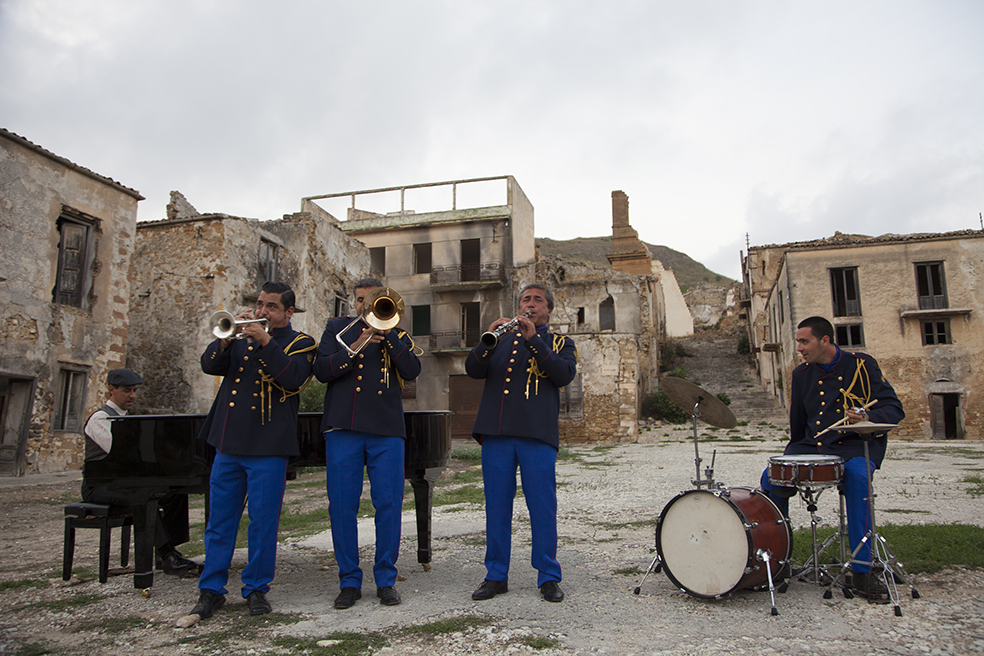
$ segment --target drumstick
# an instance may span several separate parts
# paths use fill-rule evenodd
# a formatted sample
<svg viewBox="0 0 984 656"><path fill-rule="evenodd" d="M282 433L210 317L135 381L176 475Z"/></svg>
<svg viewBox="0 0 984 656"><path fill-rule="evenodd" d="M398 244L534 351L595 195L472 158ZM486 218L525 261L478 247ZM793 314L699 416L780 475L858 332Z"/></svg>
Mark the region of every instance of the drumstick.
<svg viewBox="0 0 984 656"><path fill-rule="evenodd" d="M841 425L848 421L848 417L844 417L831 425L822 431L816 434L814 437L818 437L831 430L836 427ZM869 402L861 407L861 409L866 409L878 402L877 399L874 399Z"/></svg>

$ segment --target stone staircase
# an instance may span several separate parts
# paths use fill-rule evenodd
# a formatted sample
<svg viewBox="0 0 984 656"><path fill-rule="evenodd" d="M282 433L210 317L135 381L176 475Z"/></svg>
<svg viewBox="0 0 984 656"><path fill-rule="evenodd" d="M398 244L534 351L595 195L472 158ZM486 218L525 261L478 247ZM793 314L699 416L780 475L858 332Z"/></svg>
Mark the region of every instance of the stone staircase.
<svg viewBox="0 0 984 656"><path fill-rule="evenodd" d="M750 426L766 423L779 427L788 426L788 414L778 401L762 390L751 359L737 354L738 334L734 332L716 331L705 331L688 338L673 340L691 355L677 360L674 364L682 364L687 370L687 380L698 385L707 392L716 395L723 392L731 399L729 407L739 422L746 422Z"/></svg>

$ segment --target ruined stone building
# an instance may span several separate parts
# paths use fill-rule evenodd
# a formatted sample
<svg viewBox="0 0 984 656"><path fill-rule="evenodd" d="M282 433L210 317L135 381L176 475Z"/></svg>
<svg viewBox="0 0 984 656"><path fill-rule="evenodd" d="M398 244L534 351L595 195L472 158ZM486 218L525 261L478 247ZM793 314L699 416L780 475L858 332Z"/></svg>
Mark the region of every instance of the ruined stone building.
<svg viewBox="0 0 984 656"><path fill-rule="evenodd" d="M0 431L0 475L52 472L80 468L83 457L82 423L105 401L107 371L125 364L130 288L127 274L134 245L137 204L143 198L137 191L62 158L13 133L0 128L0 245Z"/></svg>
<svg viewBox="0 0 984 656"><path fill-rule="evenodd" d="M685 319L675 319L681 333L690 317L672 273L662 269L641 245L628 224L626 195L618 191L615 226L620 240L611 261L618 267L632 269L626 272L538 257L535 246L533 207L514 178L508 176L309 196L301 208L312 213L324 203L344 201L342 229L368 246L374 272L402 296L407 310L402 324L422 350L422 372L415 385L404 392L406 410L453 410L452 429L455 437L470 437L483 382L466 377L463 360L495 318L515 316L519 290L528 282L543 282L555 292L555 307L551 320L552 330L571 335L580 350L579 374L562 393L561 436L563 441L633 441L636 437L640 404L656 382L658 342L666 332L667 295ZM472 185L493 186L500 201L465 207L459 200ZM440 199L425 210L418 209L425 191ZM376 197L389 194L389 205Z"/></svg>
<svg viewBox="0 0 984 656"><path fill-rule="evenodd" d="M984 306L984 231L968 230L940 234L885 235L877 237L836 233L833 237L815 241L752 247L743 259L744 288L742 301L749 321L750 343L764 388L784 404L788 403L791 370L799 363L794 337L797 323L814 314L826 317L834 323L837 345L847 350L861 350L875 357L903 403L907 418L890 436L920 439L982 439L984 408L981 391L984 380L984 333L981 323Z"/></svg>
<svg viewBox="0 0 984 656"><path fill-rule="evenodd" d="M235 315L255 305L261 285L270 280L286 282L295 290L297 308L291 325L319 340L327 318L347 314L352 283L369 269L369 251L359 242L345 235L334 219L321 212L288 214L281 219L262 221L219 214L201 214L175 191L164 220L138 223L131 278L130 335L127 363L145 379L135 410L146 413L207 413L220 381L201 372L200 355L211 339L209 319L216 310L226 310Z"/></svg>

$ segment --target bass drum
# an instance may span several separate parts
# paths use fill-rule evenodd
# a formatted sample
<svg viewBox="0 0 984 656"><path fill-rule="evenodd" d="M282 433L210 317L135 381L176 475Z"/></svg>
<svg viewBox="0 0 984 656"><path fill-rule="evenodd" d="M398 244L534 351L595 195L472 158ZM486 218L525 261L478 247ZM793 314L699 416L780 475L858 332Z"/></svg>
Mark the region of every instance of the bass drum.
<svg viewBox="0 0 984 656"><path fill-rule="evenodd" d="M768 587L769 577L761 553L769 553L769 564L774 584L778 584L791 556L792 534L789 522L770 498L760 491L742 487L735 487L718 490L693 490L682 493L669 502L660 515L656 531L656 545L659 557L669 579L682 590L701 598L718 598L739 589Z"/></svg>

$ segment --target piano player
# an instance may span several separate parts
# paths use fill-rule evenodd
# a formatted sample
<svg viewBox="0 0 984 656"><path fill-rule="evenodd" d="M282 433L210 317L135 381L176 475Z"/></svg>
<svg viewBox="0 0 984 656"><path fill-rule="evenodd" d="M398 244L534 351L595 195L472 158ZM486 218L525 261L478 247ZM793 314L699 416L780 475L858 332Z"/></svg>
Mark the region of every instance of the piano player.
<svg viewBox="0 0 984 656"><path fill-rule="evenodd" d="M126 415L135 403L137 388L143 381L135 371L124 368L110 370L107 376L108 399L105 405L90 416L84 426L86 463L108 458L113 446L110 417ZM169 493L159 500L155 534L155 544L157 551L157 566L167 574L183 576L197 573L199 564L183 557L172 542L172 536L187 536L187 495ZM148 488L137 488L131 489L91 484L83 478L81 493L84 502L130 507L145 500Z"/></svg>

